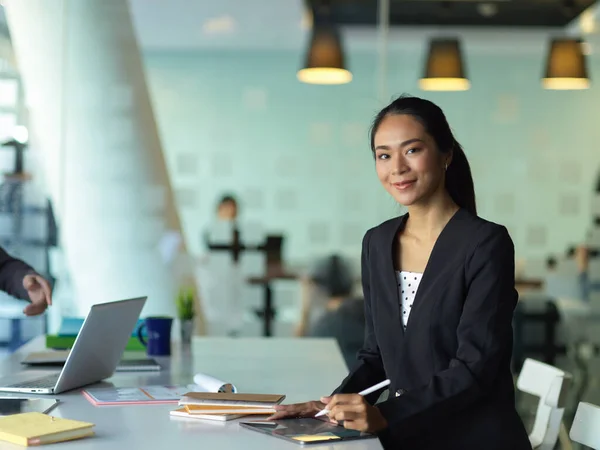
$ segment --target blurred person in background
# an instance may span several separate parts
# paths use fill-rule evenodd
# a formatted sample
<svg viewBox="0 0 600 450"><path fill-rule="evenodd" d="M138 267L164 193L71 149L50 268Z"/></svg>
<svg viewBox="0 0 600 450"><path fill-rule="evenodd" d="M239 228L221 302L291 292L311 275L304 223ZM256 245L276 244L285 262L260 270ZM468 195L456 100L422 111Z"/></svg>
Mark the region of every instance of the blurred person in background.
<svg viewBox="0 0 600 450"><path fill-rule="evenodd" d="M240 253L239 249L240 245L240 233L237 222L239 209L237 200L233 195L229 194L222 195L217 203L216 210L216 215L217 223L226 224L227 232L232 234L228 237L229 243L225 246L221 243L213 243L211 239L211 232L207 230L204 234L204 239L206 246L210 249L229 249L232 253L233 259L236 264L239 259Z"/></svg>
<svg viewBox="0 0 600 450"><path fill-rule="evenodd" d="M555 272L556 270L557 265L557 261L555 257L551 256L547 258L546 263L546 268L548 272Z"/></svg>
<svg viewBox="0 0 600 450"><path fill-rule="evenodd" d="M50 284L30 266L23 261L9 255L4 249L0 248L0 289L10 295L22 300L26 300L30 302L23 311L26 316L33 316L42 314L52 302L52 296Z"/></svg>
<svg viewBox="0 0 600 450"><path fill-rule="evenodd" d="M363 344L365 327L364 323L364 301L360 298L352 298L354 275L349 264L337 255L332 255L318 262L311 275L301 278L302 301L301 318L295 332L296 336L323 337L331 337L336 338L347 366L351 367L356 361L356 356Z"/></svg>
<svg viewBox="0 0 600 450"><path fill-rule="evenodd" d="M578 245L573 251L573 255L577 264L579 285L581 293L581 298L588 303L590 300L590 293L593 291L600 291L600 282L596 281L590 281L589 266L590 258L592 255L592 251L585 245Z"/></svg>

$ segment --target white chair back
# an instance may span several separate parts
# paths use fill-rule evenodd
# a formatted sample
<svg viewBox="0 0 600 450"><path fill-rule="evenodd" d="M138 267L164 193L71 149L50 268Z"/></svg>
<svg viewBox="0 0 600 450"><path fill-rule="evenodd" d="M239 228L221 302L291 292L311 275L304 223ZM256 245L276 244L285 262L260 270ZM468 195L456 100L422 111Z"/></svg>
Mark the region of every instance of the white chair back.
<svg viewBox="0 0 600 450"><path fill-rule="evenodd" d="M572 440L576 442L595 449L600 449L600 407L586 402L580 402L578 406L572 426L569 435Z"/></svg>
<svg viewBox="0 0 600 450"><path fill-rule="evenodd" d="M534 395L540 398L538 405L533 428L529 436L533 449L550 450L554 448L558 439L564 411L564 406L569 384L571 379L571 375L553 366L528 358L525 362L517 381L517 388L521 391Z"/></svg>

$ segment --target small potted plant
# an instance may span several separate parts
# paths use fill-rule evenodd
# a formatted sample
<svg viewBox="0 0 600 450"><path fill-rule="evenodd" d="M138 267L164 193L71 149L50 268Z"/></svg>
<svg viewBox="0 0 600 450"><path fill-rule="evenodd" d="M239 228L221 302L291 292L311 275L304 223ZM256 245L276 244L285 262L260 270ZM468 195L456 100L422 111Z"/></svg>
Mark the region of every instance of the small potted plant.
<svg viewBox="0 0 600 450"><path fill-rule="evenodd" d="M194 311L194 293L192 288L186 287L180 289L176 301L177 311L180 322L181 340L182 344L189 344L193 333L194 323L193 325Z"/></svg>

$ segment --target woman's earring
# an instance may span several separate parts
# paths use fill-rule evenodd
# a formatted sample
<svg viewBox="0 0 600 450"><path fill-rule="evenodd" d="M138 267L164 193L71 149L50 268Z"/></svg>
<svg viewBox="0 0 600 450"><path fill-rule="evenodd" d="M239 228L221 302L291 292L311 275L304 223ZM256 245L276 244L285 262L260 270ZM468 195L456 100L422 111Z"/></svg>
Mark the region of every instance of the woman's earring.
<svg viewBox="0 0 600 450"><path fill-rule="evenodd" d="M445 168L446 172L448 168L448 165L446 162Z"/></svg>

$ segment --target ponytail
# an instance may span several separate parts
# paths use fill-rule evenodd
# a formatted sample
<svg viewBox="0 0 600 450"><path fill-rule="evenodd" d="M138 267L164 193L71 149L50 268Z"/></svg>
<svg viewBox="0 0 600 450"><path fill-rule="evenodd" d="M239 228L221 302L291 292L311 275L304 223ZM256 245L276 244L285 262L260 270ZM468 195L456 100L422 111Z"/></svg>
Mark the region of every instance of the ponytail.
<svg viewBox="0 0 600 450"><path fill-rule="evenodd" d="M460 207L466 210L472 214L477 216L475 192L473 180L469 163L460 143L455 138L452 150L452 159L446 170L445 187L454 202Z"/></svg>

